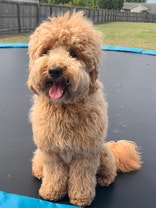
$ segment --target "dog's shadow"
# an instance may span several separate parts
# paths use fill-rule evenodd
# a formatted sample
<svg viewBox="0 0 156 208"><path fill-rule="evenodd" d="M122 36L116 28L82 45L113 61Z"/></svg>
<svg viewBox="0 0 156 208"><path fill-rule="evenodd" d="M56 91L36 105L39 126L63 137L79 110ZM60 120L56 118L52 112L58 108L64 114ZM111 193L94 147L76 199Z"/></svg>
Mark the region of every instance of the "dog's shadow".
<svg viewBox="0 0 156 208"><path fill-rule="evenodd" d="M115 183L114 183L112 184L108 187L104 187L98 186L96 188L96 195L94 200L91 205L92 206L88 206L88 207L95 208L99 208L110 207L110 202L112 205L113 193L115 189Z"/></svg>

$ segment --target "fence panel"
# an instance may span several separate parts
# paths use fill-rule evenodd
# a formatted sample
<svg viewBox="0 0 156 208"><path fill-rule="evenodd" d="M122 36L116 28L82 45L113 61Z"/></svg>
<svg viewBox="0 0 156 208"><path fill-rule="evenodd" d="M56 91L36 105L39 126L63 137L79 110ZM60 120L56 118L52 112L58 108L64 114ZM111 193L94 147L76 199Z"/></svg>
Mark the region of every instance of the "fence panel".
<svg viewBox="0 0 156 208"><path fill-rule="evenodd" d="M137 22L145 22L145 15L142 13L136 15L138 16L135 18L137 18Z"/></svg>
<svg viewBox="0 0 156 208"><path fill-rule="evenodd" d="M94 21L95 12L96 11L91 9L90 12L90 16L89 17L91 21Z"/></svg>
<svg viewBox="0 0 156 208"><path fill-rule="evenodd" d="M103 12L100 8L99 12L99 16L98 23L102 23L103 16Z"/></svg>
<svg viewBox="0 0 156 208"><path fill-rule="evenodd" d="M20 13L20 19L19 17L20 21L19 25L20 29L19 27L20 32L28 32L34 30L34 28L38 25L40 20L39 21L39 16L38 12L39 12L37 5L28 3L26 4L27 3L23 3L21 4L17 4L19 5Z"/></svg>
<svg viewBox="0 0 156 208"><path fill-rule="evenodd" d="M40 15L39 22L43 22L45 20L50 16L52 15L52 9L51 5L47 4L48 5L44 4L41 4L39 9Z"/></svg>
<svg viewBox="0 0 156 208"><path fill-rule="evenodd" d="M30 32L34 30L38 25L41 21L42 22L50 16L57 16L68 11L72 12L72 11L76 10L77 11L83 10L86 16L90 19L96 24L117 21L142 22L155 22L156 24L156 14L139 13L121 12L117 11L100 9L78 8L79 7L73 8L75 7L62 6L51 4L26 3L20 2L12 2L1 0L0 3L0 33L11 33L9 32L15 33Z"/></svg>
<svg viewBox="0 0 156 208"><path fill-rule="evenodd" d="M18 19L17 17L18 13L18 9L17 4L5 2L0 2L0 31L3 32L18 32Z"/></svg>
<svg viewBox="0 0 156 208"><path fill-rule="evenodd" d="M156 22L156 15L148 14L146 14L146 22Z"/></svg>

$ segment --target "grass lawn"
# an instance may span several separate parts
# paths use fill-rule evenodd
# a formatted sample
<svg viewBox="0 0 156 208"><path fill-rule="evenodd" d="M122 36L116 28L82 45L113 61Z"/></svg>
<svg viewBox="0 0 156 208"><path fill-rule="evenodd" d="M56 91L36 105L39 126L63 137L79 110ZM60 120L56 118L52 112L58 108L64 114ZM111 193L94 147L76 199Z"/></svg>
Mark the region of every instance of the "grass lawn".
<svg viewBox="0 0 156 208"><path fill-rule="evenodd" d="M0 43L15 43L28 42L29 40L29 38L30 34L26 33L22 34L12 34L8 35L10 34L5 35L5 34L0 35Z"/></svg>
<svg viewBox="0 0 156 208"><path fill-rule="evenodd" d="M100 30L103 33L104 45L121 46L135 47L136 48L149 49L156 50L156 23L147 23L119 22L115 22L111 23L98 25L96 25L96 29Z"/></svg>
<svg viewBox="0 0 156 208"><path fill-rule="evenodd" d="M148 23L118 22L112 22L114 23L109 23L97 25L95 25L95 28L103 33L103 45L122 46L133 47L138 48L156 50L156 23ZM9 43L24 42L28 42L30 34L21 34L19 35L1 35L0 38L0 42L3 43Z"/></svg>

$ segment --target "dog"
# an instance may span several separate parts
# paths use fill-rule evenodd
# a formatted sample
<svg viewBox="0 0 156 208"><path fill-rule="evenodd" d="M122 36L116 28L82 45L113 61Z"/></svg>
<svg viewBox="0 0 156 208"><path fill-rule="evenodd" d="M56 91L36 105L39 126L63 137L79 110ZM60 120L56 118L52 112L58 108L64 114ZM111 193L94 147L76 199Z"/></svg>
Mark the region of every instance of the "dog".
<svg viewBox="0 0 156 208"><path fill-rule="evenodd" d="M68 194L71 203L80 206L90 205L95 197L95 191L96 185L107 186L114 182L116 176L118 171L127 172L141 169L141 156L134 142L123 140L116 142L104 142L107 133L108 123L107 109L108 105L104 96L102 83L98 80L99 65L101 53L102 36L99 32L95 30L92 23L84 16L83 12L74 12L71 14L68 12L57 17L51 17L46 21L40 24L33 33L30 38L28 51L29 55L29 72L27 84L29 88L34 92L33 101L33 105L30 111L30 121L32 124L33 140L37 147L32 160L32 175L43 181L39 191L39 195L46 200L56 201Z"/></svg>

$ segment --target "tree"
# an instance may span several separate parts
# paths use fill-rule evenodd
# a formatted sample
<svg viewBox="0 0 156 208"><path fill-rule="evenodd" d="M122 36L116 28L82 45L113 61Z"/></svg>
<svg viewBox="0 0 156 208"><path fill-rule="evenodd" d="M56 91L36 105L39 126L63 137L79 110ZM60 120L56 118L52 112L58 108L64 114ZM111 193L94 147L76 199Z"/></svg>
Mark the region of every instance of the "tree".
<svg viewBox="0 0 156 208"><path fill-rule="evenodd" d="M124 1L125 0L99 0L99 7L104 9L108 9L119 10L122 8Z"/></svg>
<svg viewBox="0 0 156 208"><path fill-rule="evenodd" d="M146 3L148 1L146 0L127 0L124 2L133 2L138 3L136 2L141 3Z"/></svg>
<svg viewBox="0 0 156 208"><path fill-rule="evenodd" d="M81 0L72 0L72 5L75 6L85 7L92 8L97 8L98 6L98 0L85 0L87 1Z"/></svg>
<svg viewBox="0 0 156 208"><path fill-rule="evenodd" d="M85 7L94 8L96 8L100 7L98 5L98 0L85 0L87 1L83 0L40 0L40 3L46 3L61 4L70 5L74 6Z"/></svg>

